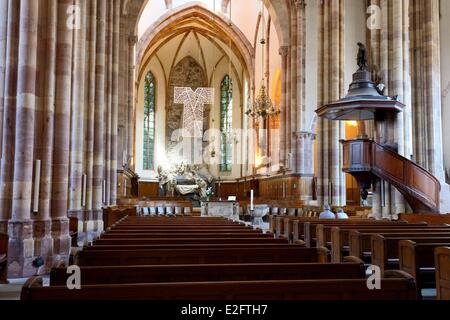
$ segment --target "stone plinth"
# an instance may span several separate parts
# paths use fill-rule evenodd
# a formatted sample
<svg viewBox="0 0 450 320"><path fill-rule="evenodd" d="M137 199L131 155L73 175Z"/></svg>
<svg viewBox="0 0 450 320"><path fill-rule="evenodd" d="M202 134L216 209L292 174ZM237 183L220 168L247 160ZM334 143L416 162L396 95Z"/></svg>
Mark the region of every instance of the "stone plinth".
<svg viewBox="0 0 450 320"><path fill-rule="evenodd" d="M201 217L222 217L235 220L239 220L239 203L234 201L205 201L201 203Z"/></svg>
<svg viewBox="0 0 450 320"><path fill-rule="evenodd" d="M9 237L8 260L8 278L21 278L33 276L36 272L33 266L33 261L35 257L34 250L33 227L32 220L28 221L9 221Z"/></svg>

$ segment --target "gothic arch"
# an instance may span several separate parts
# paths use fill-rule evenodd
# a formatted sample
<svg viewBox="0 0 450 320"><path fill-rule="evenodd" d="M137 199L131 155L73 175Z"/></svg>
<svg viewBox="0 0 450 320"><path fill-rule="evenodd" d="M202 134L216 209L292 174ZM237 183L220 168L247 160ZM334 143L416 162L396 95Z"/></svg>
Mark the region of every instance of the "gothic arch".
<svg viewBox="0 0 450 320"><path fill-rule="evenodd" d="M231 39L232 43L242 57L245 68L248 71L250 79L253 75L254 65L254 51L253 47L242 32L236 26L231 25L221 17L213 13L201 5L199 4L192 4L181 7L175 11L169 11L151 26L147 30L138 42L136 50L136 65L139 70L147 54L151 49L151 45L157 41L159 35L163 34L166 30L170 30L171 26L178 23L179 24L188 19L193 17L202 19L215 26L227 37Z"/></svg>
<svg viewBox="0 0 450 320"><path fill-rule="evenodd" d="M291 2L287 0L263 0L272 18L278 37L280 41L280 46L288 46L290 43L290 15ZM135 14L136 20L134 21L135 29L135 33L137 36L137 25L144 9L150 0L125 0L128 2L134 2L133 7L137 8ZM128 3L128 6L131 6L131 3Z"/></svg>

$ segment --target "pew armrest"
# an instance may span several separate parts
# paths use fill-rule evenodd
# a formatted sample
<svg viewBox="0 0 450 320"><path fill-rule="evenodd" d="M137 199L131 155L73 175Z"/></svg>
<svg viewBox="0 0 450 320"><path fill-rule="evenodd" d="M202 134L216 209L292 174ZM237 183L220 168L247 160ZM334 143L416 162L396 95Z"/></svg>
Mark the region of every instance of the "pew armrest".
<svg viewBox="0 0 450 320"><path fill-rule="evenodd" d="M346 263L354 263L363 264L364 266L364 261L358 257L352 256L347 256L343 258L345 264Z"/></svg>
<svg viewBox="0 0 450 320"><path fill-rule="evenodd" d="M294 243L294 245L305 247L306 245L306 243L302 240L296 240Z"/></svg>
<svg viewBox="0 0 450 320"><path fill-rule="evenodd" d="M43 287L43 281L42 277L36 276L32 276L34 277L29 278L26 282L22 287L21 296L21 300L30 300L29 297L30 293L30 289L35 288L39 288Z"/></svg>
<svg viewBox="0 0 450 320"><path fill-rule="evenodd" d="M408 279L415 282L415 278L413 276L406 272L401 270L386 270L384 273L384 278L389 279L397 279L399 278Z"/></svg>
<svg viewBox="0 0 450 320"><path fill-rule="evenodd" d="M329 263L329 259L330 251L328 248L324 247L319 247L317 248L318 254L318 262L321 263Z"/></svg>

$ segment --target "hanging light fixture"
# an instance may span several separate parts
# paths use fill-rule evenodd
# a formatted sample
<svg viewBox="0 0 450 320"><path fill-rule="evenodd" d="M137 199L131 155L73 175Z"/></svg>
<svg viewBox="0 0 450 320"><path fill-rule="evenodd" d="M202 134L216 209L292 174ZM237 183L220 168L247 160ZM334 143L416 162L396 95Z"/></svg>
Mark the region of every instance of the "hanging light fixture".
<svg viewBox="0 0 450 320"><path fill-rule="evenodd" d="M262 71L262 75L261 86L258 94L256 98L253 102L249 102L250 108L246 111L246 115L250 117L255 118L258 122L258 119L262 118L264 122L268 117L275 116L279 115L281 113L279 107L274 104L268 94L267 89L265 84L266 80L265 59L265 47L266 43L265 32L265 19L264 4L262 1L262 8L261 12L262 24L262 37L260 41L262 53L261 58Z"/></svg>

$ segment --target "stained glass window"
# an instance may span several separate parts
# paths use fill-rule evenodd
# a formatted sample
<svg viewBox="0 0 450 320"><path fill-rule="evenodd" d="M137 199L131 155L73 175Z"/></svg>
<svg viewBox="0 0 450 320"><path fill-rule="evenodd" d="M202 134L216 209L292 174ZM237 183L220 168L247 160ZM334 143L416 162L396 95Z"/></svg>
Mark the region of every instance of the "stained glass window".
<svg viewBox="0 0 450 320"><path fill-rule="evenodd" d="M222 81L221 86L221 131L223 136L222 140L221 149L221 159L220 172L232 172L232 158L233 146L232 135L233 127L232 129L233 115L233 89L232 80L229 75L226 75Z"/></svg>
<svg viewBox="0 0 450 320"><path fill-rule="evenodd" d="M154 170L154 158L155 136L155 91L156 87L155 80L153 75L150 71L145 78L144 93L144 138L143 153L144 157L143 162L143 170Z"/></svg>

